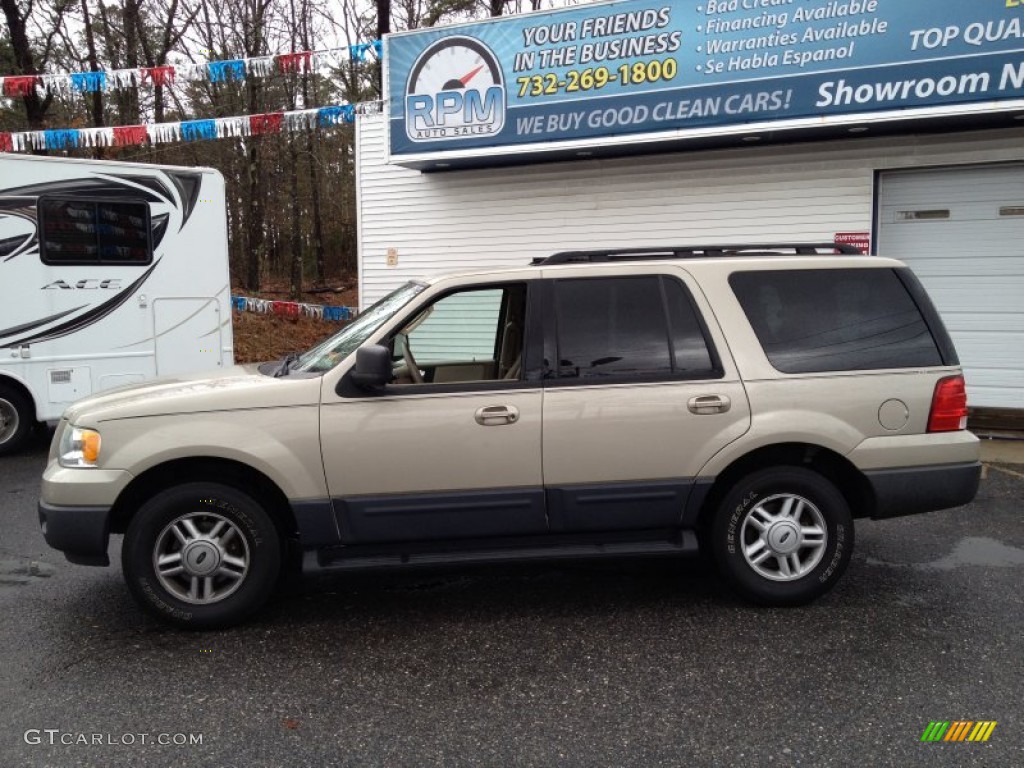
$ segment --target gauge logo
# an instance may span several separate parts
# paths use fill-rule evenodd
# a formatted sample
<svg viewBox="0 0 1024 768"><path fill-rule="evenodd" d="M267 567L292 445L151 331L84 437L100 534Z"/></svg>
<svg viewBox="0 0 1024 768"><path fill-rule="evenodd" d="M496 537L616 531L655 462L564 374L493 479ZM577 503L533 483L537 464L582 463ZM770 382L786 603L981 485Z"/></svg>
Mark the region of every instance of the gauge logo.
<svg viewBox="0 0 1024 768"><path fill-rule="evenodd" d="M435 141L441 139L459 140L494 135L500 132L505 123L506 95L501 68L495 55L485 44L473 38L458 36L444 38L432 44L420 55L412 69L406 87L406 135L414 142Z"/></svg>

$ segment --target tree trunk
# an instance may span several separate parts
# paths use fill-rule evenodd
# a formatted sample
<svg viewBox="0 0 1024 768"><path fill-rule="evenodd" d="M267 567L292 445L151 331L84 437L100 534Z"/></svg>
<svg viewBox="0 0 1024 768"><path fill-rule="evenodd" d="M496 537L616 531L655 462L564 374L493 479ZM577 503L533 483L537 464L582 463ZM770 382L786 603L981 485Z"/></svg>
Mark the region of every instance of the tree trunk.
<svg viewBox="0 0 1024 768"><path fill-rule="evenodd" d="M28 38L26 27L26 17L22 15L18 0L0 0L0 6L6 19L14 61L19 74L27 76L39 75L32 48ZM34 131L42 130L45 126L45 115L52 100L51 95L41 99L34 88L28 95L21 97L25 107L28 129ZM35 154L46 154L46 150L36 150Z"/></svg>
<svg viewBox="0 0 1024 768"><path fill-rule="evenodd" d="M316 283L324 286L326 279L325 256L320 193L320 184L318 164L321 149L317 131L313 130L308 133L308 151L313 223L313 246L315 255Z"/></svg>
<svg viewBox="0 0 1024 768"><path fill-rule="evenodd" d="M87 0L81 0L85 36L87 47L88 62L91 73L100 71L97 55L94 33ZM98 89L91 94L93 127L104 127L104 109L103 92ZM104 155L104 147L97 145L94 150L96 159L102 159Z"/></svg>
<svg viewBox="0 0 1024 768"><path fill-rule="evenodd" d="M291 242L290 251L290 295L293 300L301 299L303 273L302 222L298 176L299 155L296 142L294 138L288 142L290 159Z"/></svg>

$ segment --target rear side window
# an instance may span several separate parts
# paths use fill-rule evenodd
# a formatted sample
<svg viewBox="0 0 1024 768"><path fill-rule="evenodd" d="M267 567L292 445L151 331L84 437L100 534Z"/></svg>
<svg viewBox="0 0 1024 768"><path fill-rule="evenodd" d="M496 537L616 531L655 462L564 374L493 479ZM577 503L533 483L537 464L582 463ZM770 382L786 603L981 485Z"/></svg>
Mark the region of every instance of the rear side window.
<svg viewBox="0 0 1024 768"><path fill-rule="evenodd" d="M611 377L651 377L710 378L721 374L693 302L686 288L674 279L651 276L622 278L591 278L558 280L555 284L558 360L557 377L561 379L591 379Z"/></svg>
<svg viewBox="0 0 1024 768"><path fill-rule="evenodd" d="M149 208L145 202L125 201L71 200L46 197L39 200L40 227L42 238L41 258L46 264L101 265L148 265L152 260Z"/></svg>
<svg viewBox="0 0 1024 768"><path fill-rule="evenodd" d="M884 369L943 365L942 357L921 311L896 273L888 269L831 269L739 272L730 275L730 283L770 362L778 371L790 373Z"/></svg>

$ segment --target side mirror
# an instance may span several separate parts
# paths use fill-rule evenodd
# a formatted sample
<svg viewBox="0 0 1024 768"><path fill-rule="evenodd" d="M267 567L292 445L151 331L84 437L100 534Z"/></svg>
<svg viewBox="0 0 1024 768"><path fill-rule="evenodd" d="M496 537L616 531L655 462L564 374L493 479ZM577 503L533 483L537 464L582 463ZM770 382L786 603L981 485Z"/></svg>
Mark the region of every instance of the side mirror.
<svg viewBox="0 0 1024 768"><path fill-rule="evenodd" d="M391 356L390 350L386 347L381 345L370 345L359 348L356 352L356 363L351 375L352 381L358 386L365 389L378 389L387 385L393 379Z"/></svg>

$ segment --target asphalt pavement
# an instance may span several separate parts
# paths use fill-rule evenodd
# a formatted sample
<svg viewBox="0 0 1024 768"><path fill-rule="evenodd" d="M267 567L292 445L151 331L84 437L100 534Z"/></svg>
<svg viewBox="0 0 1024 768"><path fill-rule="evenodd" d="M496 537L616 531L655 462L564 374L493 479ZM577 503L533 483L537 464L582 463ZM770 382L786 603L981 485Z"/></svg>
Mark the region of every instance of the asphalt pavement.
<svg viewBox="0 0 1024 768"><path fill-rule="evenodd" d="M45 545L36 522L37 481L45 463L45 437L27 454L0 461L0 766L732 766L1024 766L1024 465L990 464L976 502L960 509L881 522L857 522L854 561L835 591L809 607L784 610L754 608L738 601L702 563L642 562L504 567L311 578L282 591L252 623L229 631L197 634L165 628L136 608L121 580L116 540L110 569L73 566ZM987 742L921 742L932 721L996 721Z"/></svg>

